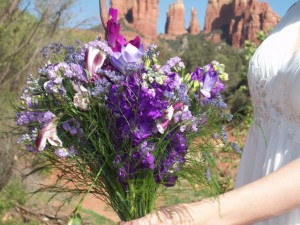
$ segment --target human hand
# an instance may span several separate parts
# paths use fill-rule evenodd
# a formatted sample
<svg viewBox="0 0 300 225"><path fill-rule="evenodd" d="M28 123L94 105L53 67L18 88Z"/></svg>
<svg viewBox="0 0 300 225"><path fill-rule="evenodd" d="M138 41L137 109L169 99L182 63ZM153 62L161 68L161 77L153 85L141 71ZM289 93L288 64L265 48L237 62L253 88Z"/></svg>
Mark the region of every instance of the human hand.
<svg viewBox="0 0 300 225"><path fill-rule="evenodd" d="M178 205L168 207L164 207L157 210L149 214L144 217L134 220L126 222L120 222L119 225L182 225L193 224L193 219L188 205L182 204Z"/></svg>

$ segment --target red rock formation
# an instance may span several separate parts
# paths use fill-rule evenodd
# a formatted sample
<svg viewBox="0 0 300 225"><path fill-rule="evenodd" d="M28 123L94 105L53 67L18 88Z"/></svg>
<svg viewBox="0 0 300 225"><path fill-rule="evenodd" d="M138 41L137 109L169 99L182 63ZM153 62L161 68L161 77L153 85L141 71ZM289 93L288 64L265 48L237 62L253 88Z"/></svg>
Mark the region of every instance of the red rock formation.
<svg viewBox="0 0 300 225"><path fill-rule="evenodd" d="M273 27L275 26L273 25L278 23L280 18L279 17L276 13L273 12L271 8L267 3L263 2L262 4L263 8L262 13L262 20L264 21L262 25L262 29L265 30L269 29Z"/></svg>
<svg viewBox="0 0 300 225"><path fill-rule="evenodd" d="M157 24L159 8L158 7L158 1L160 0L134 0L132 11L133 20L132 24L134 29L138 32L146 36L153 37L153 38L157 37Z"/></svg>
<svg viewBox="0 0 300 225"><path fill-rule="evenodd" d="M183 0L177 0L177 2L172 4L169 6L169 10L167 14L166 33L166 34L171 35L181 35L185 33L186 33L186 31L184 23L184 16L185 10L183 2Z"/></svg>
<svg viewBox="0 0 300 225"><path fill-rule="evenodd" d="M189 29L189 33L193 35L196 35L200 33L200 25L197 19L197 13L195 9L193 8L192 7L191 16L190 25Z"/></svg>
<svg viewBox="0 0 300 225"><path fill-rule="evenodd" d="M151 38L157 38L157 30L158 10L159 12L158 5L158 0L111 0L111 7L118 9L119 13L119 18L124 18L130 27L138 33Z"/></svg>
<svg viewBox="0 0 300 225"><path fill-rule="evenodd" d="M207 33L211 32L213 30L220 29L224 27L229 25L232 18L233 13L232 4L232 0L209 0L206 12L205 23L204 32Z"/></svg>
<svg viewBox="0 0 300 225"><path fill-rule="evenodd" d="M123 18L127 16L129 13L130 15L130 9L132 9L133 3L133 1L131 0L111 0L110 5L113 9L114 8L118 9L119 17L119 18Z"/></svg>
<svg viewBox="0 0 300 225"><path fill-rule="evenodd" d="M279 21L280 17L272 11L272 10L266 2L261 3L256 0L209 0L206 15L205 24L205 28L204 30L207 34L213 30L219 29L223 31L222 39L224 39L235 47L239 47L243 44L245 40L249 40L253 42L257 42L256 37L257 33L261 30L267 31L270 28L274 27Z"/></svg>

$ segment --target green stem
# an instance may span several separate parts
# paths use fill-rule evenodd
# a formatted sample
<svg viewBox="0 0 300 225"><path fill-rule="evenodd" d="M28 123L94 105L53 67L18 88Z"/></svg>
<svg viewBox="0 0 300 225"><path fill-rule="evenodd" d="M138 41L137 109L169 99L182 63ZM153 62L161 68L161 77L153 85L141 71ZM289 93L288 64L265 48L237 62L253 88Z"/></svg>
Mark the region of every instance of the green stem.
<svg viewBox="0 0 300 225"><path fill-rule="evenodd" d="M104 165L99 169L99 170L96 176L96 177L90 186L88 190L81 199L77 205L75 210L74 213L75 215L79 213L80 213L80 212L82 205L83 202L86 197L90 192L94 186L100 175L103 169Z"/></svg>

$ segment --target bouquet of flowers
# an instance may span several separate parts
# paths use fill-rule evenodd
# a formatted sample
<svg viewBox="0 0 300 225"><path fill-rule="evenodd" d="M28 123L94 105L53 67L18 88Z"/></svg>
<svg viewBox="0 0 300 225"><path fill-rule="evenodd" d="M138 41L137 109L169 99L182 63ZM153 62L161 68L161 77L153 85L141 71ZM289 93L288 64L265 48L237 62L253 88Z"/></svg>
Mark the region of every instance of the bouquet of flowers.
<svg viewBox="0 0 300 225"><path fill-rule="evenodd" d="M208 142L213 134L223 131L219 128L226 117L224 113L226 105L222 100L220 93L224 87L222 80L226 80L228 76L224 71L224 65L215 61L190 73L186 73L184 64L179 57L170 58L163 66L158 61L158 48L152 44L146 51L139 37L127 42L120 32L120 24L117 20L117 10L109 9L110 19L107 24L106 37L105 41L95 40L81 46L64 46L56 44L44 49L42 54L49 59L49 49L52 50L52 57L40 71L38 79L30 76L21 98L23 103L17 110L17 125L24 127L24 133L20 140L30 152L43 154L48 166L55 167L61 171L62 186L54 190L58 192L68 191L75 194L92 193L109 204L117 213L121 220L131 220L143 216L155 209L155 201L162 187L173 187L178 179L186 180L193 185L204 186L213 184L210 173L214 166L211 150L214 146ZM75 219L78 215L78 209L74 214Z"/></svg>

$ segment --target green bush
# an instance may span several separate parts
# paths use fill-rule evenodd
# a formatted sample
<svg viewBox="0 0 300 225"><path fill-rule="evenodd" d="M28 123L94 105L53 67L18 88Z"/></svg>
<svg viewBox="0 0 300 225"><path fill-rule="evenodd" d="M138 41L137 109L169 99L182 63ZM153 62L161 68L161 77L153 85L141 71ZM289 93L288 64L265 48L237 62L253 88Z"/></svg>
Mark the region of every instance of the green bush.
<svg viewBox="0 0 300 225"><path fill-rule="evenodd" d="M9 183L4 187L0 193L0 214L1 214L8 210L12 208L17 204L23 205L26 201L26 194L22 184L21 183L19 179L15 178L13 179L11 179Z"/></svg>
<svg viewBox="0 0 300 225"><path fill-rule="evenodd" d="M0 104L1 108L0 127L0 192L3 187L8 181L12 173L12 168L14 161L14 156L16 152L14 147L16 142L16 138L10 132L14 123L13 117L14 111L11 103L16 99L16 93L12 93L6 90L2 90L0 93Z"/></svg>
<svg viewBox="0 0 300 225"><path fill-rule="evenodd" d="M14 218L12 219L10 219L6 221L2 221L0 224L3 225L38 225L41 224L35 221L30 221L24 222L23 220Z"/></svg>

